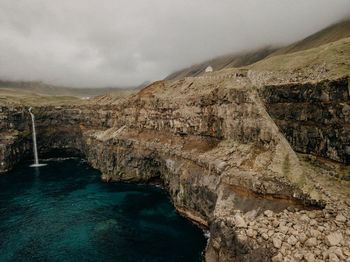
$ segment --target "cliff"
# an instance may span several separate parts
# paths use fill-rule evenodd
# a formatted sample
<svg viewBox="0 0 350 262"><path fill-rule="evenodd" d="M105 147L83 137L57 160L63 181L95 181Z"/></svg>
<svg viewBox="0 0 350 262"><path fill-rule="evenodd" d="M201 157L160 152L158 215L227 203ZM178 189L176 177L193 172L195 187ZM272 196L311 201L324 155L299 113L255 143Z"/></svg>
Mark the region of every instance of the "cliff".
<svg viewBox="0 0 350 262"><path fill-rule="evenodd" d="M337 251L336 246L340 247L343 257L349 250L348 221L349 213L347 183L330 183L328 172L318 172L318 168L298 156L293 149L306 153L310 153L339 161L346 161L347 149L340 144L348 142L348 126L344 124L348 98L344 96L348 83L345 78L312 84L254 87L249 78L227 78L218 76L210 79L191 78L175 81L156 82L131 97L114 101L105 96L81 105L43 106L34 108L38 137L38 147L41 155L69 154L85 157L91 165L102 172L102 179L107 182L118 181L140 183L158 183L168 191L177 211L210 231L210 237L205 254L206 261L271 261L281 261L282 256L292 259L303 257L314 257L321 259ZM1 148L0 154L1 172L10 170L22 159L31 156L31 141L30 118L26 106L20 105L1 106L0 118ZM328 126L317 129L321 137L329 137L329 142L313 140L309 144L302 141L310 138L302 117L305 113L317 123L317 115L309 114L310 110L316 113L321 106L327 106L321 114L326 117L323 124ZM345 136L339 143L332 143L330 132L336 120ZM338 233L337 244L328 246L327 237ZM298 112L290 110L294 102L300 106ZM334 95L330 90L332 84L340 88ZM318 101L328 96L328 101ZM338 219L334 222L328 222L331 218ZM288 134L291 125L293 135Z"/></svg>
<svg viewBox="0 0 350 262"><path fill-rule="evenodd" d="M350 253L350 185L349 148L350 144L349 107L349 76L350 38L345 38L336 42L287 55L270 57L246 68L226 69L199 77L189 77L179 80L155 82L135 94L124 96L107 95L73 105L66 103L50 105L40 103L32 109L36 119L39 156L76 155L86 158L93 167L100 170L104 181L160 184L167 190L177 211L211 232L205 254L205 262L252 261L349 261ZM28 104L16 99L1 104L0 111L0 173L7 172L22 160L32 156L31 123L28 106L39 100L30 100Z"/></svg>
<svg viewBox="0 0 350 262"><path fill-rule="evenodd" d="M275 86L265 86L260 92L269 113L286 137L294 149L299 152L310 154L334 160L349 165L350 161L350 99L349 78L345 77L333 81L327 80L321 81L317 83L294 83Z"/></svg>

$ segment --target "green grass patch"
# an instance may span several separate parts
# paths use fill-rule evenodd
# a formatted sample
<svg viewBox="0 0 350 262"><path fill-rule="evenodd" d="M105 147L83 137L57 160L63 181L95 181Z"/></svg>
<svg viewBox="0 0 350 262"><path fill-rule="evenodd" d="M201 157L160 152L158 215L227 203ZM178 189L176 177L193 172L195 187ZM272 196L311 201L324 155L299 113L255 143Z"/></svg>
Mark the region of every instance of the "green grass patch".
<svg viewBox="0 0 350 262"><path fill-rule="evenodd" d="M288 54L273 56L258 62L247 67L250 69L258 71L280 71L301 69L316 66L325 63L328 70L330 70L332 77L338 77L348 75L350 71L350 37L343 39L314 48Z"/></svg>
<svg viewBox="0 0 350 262"><path fill-rule="evenodd" d="M282 166L283 173L285 176L289 176L288 175L290 171L290 167L289 154L286 154L283 162L283 168Z"/></svg>
<svg viewBox="0 0 350 262"><path fill-rule="evenodd" d="M232 141L230 140L224 140L220 142L219 145L222 146L226 146L230 145Z"/></svg>
<svg viewBox="0 0 350 262"><path fill-rule="evenodd" d="M298 185L299 187L303 187L305 185L306 181L306 175L304 171L299 178Z"/></svg>
<svg viewBox="0 0 350 262"><path fill-rule="evenodd" d="M9 90L0 88L0 104L4 105L15 104L20 104L28 106L32 106L57 105L61 105L80 104L85 101L76 97L68 96L61 96L39 95L34 93L24 92L17 90Z"/></svg>

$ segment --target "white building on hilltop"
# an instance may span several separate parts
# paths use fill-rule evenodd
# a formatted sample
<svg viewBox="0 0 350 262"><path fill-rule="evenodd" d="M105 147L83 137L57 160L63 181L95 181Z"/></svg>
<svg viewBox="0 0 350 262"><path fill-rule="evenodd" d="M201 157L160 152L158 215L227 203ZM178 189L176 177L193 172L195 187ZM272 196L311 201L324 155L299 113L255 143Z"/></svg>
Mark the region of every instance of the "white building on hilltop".
<svg viewBox="0 0 350 262"><path fill-rule="evenodd" d="M209 65L205 70L206 73L211 72L213 72L213 68Z"/></svg>

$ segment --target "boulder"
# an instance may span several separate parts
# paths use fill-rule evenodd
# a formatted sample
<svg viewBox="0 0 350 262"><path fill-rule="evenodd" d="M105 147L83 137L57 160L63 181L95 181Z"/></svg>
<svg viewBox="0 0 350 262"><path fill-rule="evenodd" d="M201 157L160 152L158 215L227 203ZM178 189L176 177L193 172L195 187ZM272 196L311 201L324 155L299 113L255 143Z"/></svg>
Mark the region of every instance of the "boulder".
<svg viewBox="0 0 350 262"><path fill-rule="evenodd" d="M311 238L310 238L305 242L305 246L309 247L313 247L317 245L317 239L313 237Z"/></svg>
<svg viewBox="0 0 350 262"><path fill-rule="evenodd" d="M306 262L315 262L315 258L313 254L312 253L308 253L304 255L304 260L305 258Z"/></svg>
<svg viewBox="0 0 350 262"><path fill-rule="evenodd" d="M275 239L274 237L273 242L274 247L278 249L281 248L282 242L280 239L276 238Z"/></svg>
<svg viewBox="0 0 350 262"><path fill-rule="evenodd" d="M339 244L343 239L343 237L341 233L337 232L334 232L330 234L325 237L325 241L328 246L335 246Z"/></svg>
<svg viewBox="0 0 350 262"><path fill-rule="evenodd" d="M329 256L329 262L339 262L339 259L336 254L332 253L330 253Z"/></svg>
<svg viewBox="0 0 350 262"><path fill-rule="evenodd" d="M236 214L234 218L236 227L239 228L247 228L247 225L243 217L238 214Z"/></svg>
<svg viewBox="0 0 350 262"><path fill-rule="evenodd" d="M292 235L293 236L290 236L287 240L288 244L289 244L293 246L299 241Z"/></svg>
<svg viewBox="0 0 350 262"><path fill-rule="evenodd" d="M265 210L267 211L264 211L264 215L267 217L269 217L273 216L273 211L269 210Z"/></svg>
<svg viewBox="0 0 350 262"><path fill-rule="evenodd" d="M343 223L347 222L346 221L346 217L341 214L338 214L336 217L336 221Z"/></svg>

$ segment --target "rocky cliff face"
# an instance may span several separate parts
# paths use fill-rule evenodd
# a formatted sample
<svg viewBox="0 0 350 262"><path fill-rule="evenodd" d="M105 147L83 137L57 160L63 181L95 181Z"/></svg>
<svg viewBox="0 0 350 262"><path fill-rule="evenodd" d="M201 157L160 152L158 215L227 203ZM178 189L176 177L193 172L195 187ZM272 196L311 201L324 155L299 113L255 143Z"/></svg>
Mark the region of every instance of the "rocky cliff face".
<svg viewBox="0 0 350 262"><path fill-rule="evenodd" d="M349 78L345 77L337 80L325 80L320 82L299 84L298 83L269 86L265 86L260 92L269 113L286 137L295 151L311 154L340 162L350 165L350 93Z"/></svg>
<svg viewBox="0 0 350 262"><path fill-rule="evenodd" d="M29 137L30 137L30 127L29 122L25 121L27 117L21 107L12 106L12 107L4 107L0 107L0 135L0 173L6 172L10 170L17 164L21 161L23 157L32 147Z"/></svg>
<svg viewBox="0 0 350 262"><path fill-rule="evenodd" d="M56 106L45 106L41 107L37 107L33 109L37 131L38 143L38 149L41 156L57 152L77 155L80 154L81 141L83 130L95 128L95 129L101 129L113 126L112 110L108 108L102 108L98 106L87 108L83 106ZM17 163L23 159L32 157L32 141L31 118L28 112L28 107L20 105L0 107L0 129L1 137L0 148L1 152L0 157L0 173L5 172L13 168Z"/></svg>
<svg viewBox="0 0 350 262"><path fill-rule="evenodd" d="M291 258L296 251L303 252L308 248L301 239L297 239L293 236L308 229L294 218L298 209L306 209L302 214L314 216L313 227L322 223L321 214L311 210L320 208L329 200L322 190L322 185L314 187L312 171L304 167L266 110L256 90L241 85L228 79L212 80L187 79L185 80L154 83L129 99L106 105L92 104L78 106L40 107L34 109L38 133L39 152L46 155L54 150L71 154L78 154L86 158L91 165L102 172L102 179L107 182L117 181L160 184L168 191L175 206L179 212L210 231L210 237L205 255L206 262L241 261L270 261L273 256L278 257L280 253ZM31 153L31 142L30 117L24 106L2 107L0 130L2 134L0 157L1 171L6 171L13 167L17 161ZM338 213L338 208L329 206L332 216ZM343 228L331 228L326 230L339 230L345 234L346 220ZM279 223L281 219L285 221L291 220L295 224ZM268 88L261 95L268 97ZM345 238L341 245L346 245L349 239ZM274 115L271 105L269 114ZM346 216L347 209L341 211ZM285 229L293 226L293 230Z"/></svg>

